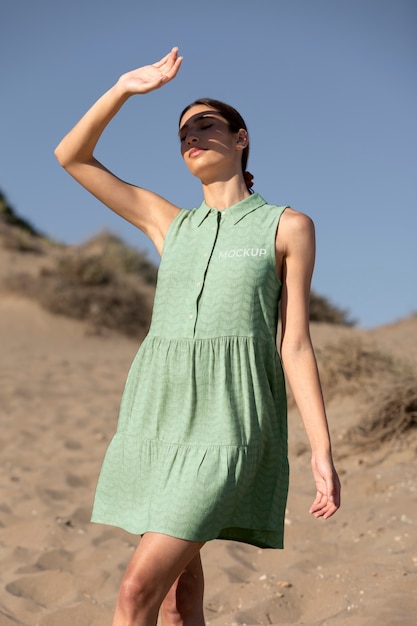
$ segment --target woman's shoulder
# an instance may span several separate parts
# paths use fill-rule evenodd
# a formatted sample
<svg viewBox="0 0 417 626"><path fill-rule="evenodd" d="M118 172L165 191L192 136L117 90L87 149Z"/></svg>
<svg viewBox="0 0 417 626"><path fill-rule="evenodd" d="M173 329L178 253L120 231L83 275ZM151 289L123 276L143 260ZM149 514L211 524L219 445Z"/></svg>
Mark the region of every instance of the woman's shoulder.
<svg viewBox="0 0 417 626"><path fill-rule="evenodd" d="M283 212L280 222L279 228L277 232L276 245L282 250L286 250L287 252L295 247L303 247L315 242L315 234L314 221L306 214L289 207Z"/></svg>
<svg viewBox="0 0 417 626"><path fill-rule="evenodd" d="M280 222L280 228L284 229L290 233L296 233L309 232L314 231L314 223L311 217L304 213L296 210L291 207L287 207L283 213Z"/></svg>

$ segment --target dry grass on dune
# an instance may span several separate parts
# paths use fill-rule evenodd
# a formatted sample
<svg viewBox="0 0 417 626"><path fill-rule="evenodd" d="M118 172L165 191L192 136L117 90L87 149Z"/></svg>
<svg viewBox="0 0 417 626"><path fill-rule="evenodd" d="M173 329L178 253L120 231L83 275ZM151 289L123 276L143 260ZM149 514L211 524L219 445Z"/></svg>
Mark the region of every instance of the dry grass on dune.
<svg viewBox="0 0 417 626"><path fill-rule="evenodd" d="M53 259L44 265L36 276L20 273L9 276L6 281L7 288L36 300L49 312L87 321L90 329L99 334L107 329L114 330L135 338L142 338L148 329L152 303L154 286L156 279L156 268L139 252L127 246L115 236L103 233L77 248L58 247L54 252Z"/></svg>
<svg viewBox="0 0 417 626"><path fill-rule="evenodd" d="M412 366L356 337L327 345L322 349L316 350L325 399L329 403L341 396L353 395L358 399L359 421L348 429L343 438L350 448L375 449L382 444L390 442L400 445L407 433L417 429L417 373Z"/></svg>
<svg viewBox="0 0 417 626"><path fill-rule="evenodd" d="M141 282L152 286L156 285L157 270L156 266L147 259L145 255L140 252L136 249L124 243L120 238L109 232L103 231L96 236L79 246L79 251L88 258L99 259L104 267L113 272L119 273L123 275L132 275L140 279Z"/></svg>
<svg viewBox="0 0 417 626"><path fill-rule="evenodd" d="M374 398L367 412L366 418L347 432L347 441L357 447L364 449L372 449L386 442L399 442L409 431L417 429L417 390L415 377L410 377L404 381L400 381L383 388Z"/></svg>
<svg viewBox="0 0 417 626"><path fill-rule="evenodd" d="M317 348L316 352L324 394L328 400L335 396L356 393L369 389L370 382L380 384L383 379L393 379L410 375L410 367L404 364L399 360L364 341L358 337L351 337L327 345L322 348Z"/></svg>
<svg viewBox="0 0 417 626"><path fill-rule="evenodd" d="M331 324L347 326L354 326L356 322L353 318L351 318L347 309L338 307L326 297L318 294L312 291L310 295L310 309L309 313L311 322L327 323Z"/></svg>

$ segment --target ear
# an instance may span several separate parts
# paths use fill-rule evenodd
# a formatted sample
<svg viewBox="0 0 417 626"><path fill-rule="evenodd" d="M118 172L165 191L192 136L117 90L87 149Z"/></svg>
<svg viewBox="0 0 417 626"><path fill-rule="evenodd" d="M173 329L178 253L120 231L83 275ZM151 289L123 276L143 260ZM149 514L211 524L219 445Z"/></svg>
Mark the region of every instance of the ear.
<svg viewBox="0 0 417 626"><path fill-rule="evenodd" d="M247 131L244 129L240 129L237 134L237 138L236 145L238 148L242 150L246 148L249 140Z"/></svg>

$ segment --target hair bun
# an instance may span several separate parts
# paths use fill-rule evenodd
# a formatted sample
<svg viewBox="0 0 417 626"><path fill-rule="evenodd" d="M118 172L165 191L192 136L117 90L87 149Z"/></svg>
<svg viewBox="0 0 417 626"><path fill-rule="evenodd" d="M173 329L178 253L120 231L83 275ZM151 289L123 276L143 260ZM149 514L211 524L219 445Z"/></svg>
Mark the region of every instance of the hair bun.
<svg viewBox="0 0 417 626"><path fill-rule="evenodd" d="M253 175L248 171L245 171L244 174L244 178L246 185L249 191L253 186L253 183L254 179Z"/></svg>

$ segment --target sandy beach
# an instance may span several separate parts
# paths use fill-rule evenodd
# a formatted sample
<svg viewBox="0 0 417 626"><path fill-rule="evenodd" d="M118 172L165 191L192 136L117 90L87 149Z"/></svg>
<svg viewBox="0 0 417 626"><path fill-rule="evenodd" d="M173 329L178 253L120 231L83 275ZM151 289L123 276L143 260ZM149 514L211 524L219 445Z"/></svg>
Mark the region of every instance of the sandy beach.
<svg viewBox="0 0 417 626"><path fill-rule="evenodd" d="M117 529L89 523L94 490L104 452L115 429L119 403L129 365L140 342L112 331L97 334L85 322L49 313L32 299L2 287L0 291L0 409L1 420L0 527L1 574L0 595L0 626L105 626L109 624L122 573L137 543L137 538ZM314 496L306 438L296 409L289 404L291 482L286 523L285 550L261 550L241 543L214 541L203 548L206 576L205 614L209 626L262 625L412 626L417 623L417 432L415 415L413 426L367 445L350 436L353 428L367 418L374 397L408 377L411 381L417 369L417 315L371 331L313 323L312 334L319 357L328 354L328 348L342 341L368 347L389 356L386 366L359 376L345 374L343 381L325 388L336 461L343 485L343 506L334 518L326 521L313 519L307 512ZM0 248L0 279L14 272L36 273L46 258L25 252Z"/></svg>

